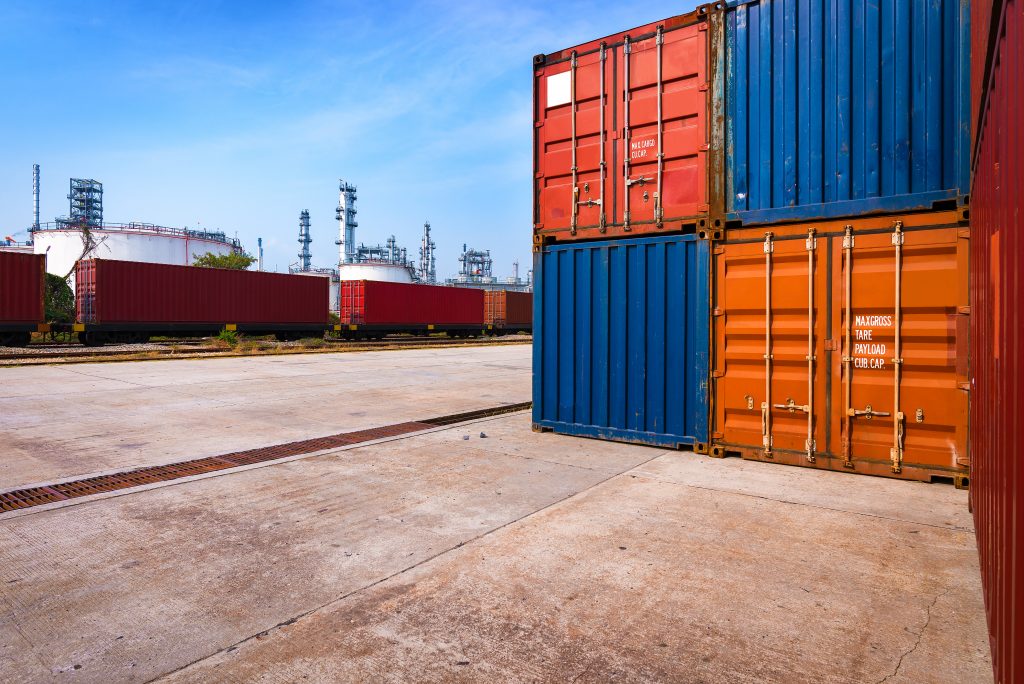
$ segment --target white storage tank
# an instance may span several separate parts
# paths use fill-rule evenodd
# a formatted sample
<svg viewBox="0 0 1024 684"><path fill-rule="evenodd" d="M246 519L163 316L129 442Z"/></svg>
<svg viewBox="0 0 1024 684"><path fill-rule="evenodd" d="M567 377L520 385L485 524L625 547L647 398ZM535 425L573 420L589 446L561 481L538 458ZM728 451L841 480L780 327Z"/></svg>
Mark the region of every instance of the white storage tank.
<svg viewBox="0 0 1024 684"><path fill-rule="evenodd" d="M47 271L62 277L73 272L76 261L85 258L94 258L180 265L190 265L196 257L208 253L227 255L242 249L237 239L227 237L224 233L164 227L141 223L119 224L107 224L87 229L62 223L48 223L33 231L32 236L34 252L47 254Z"/></svg>
<svg viewBox="0 0 1024 684"><path fill-rule="evenodd" d="M410 283L414 281L412 269L401 264L370 262L358 262L354 263L342 263L339 267L339 280L359 280L380 281L404 283Z"/></svg>

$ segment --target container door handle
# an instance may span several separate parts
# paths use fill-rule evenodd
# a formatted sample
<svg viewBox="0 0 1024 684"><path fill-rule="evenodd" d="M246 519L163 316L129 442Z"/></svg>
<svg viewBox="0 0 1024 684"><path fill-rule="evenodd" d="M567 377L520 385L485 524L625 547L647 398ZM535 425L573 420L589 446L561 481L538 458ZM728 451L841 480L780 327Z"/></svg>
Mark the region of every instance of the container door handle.
<svg viewBox="0 0 1024 684"><path fill-rule="evenodd" d="M630 219L630 199L629 190L631 183L629 178L630 172L630 68L631 40L629 34L624 37L623 46L624 78L624 86L623 95L624 99L623 112L623 177L624 181L623 216L623 232L631 232Z"/></svg>
<svg viewBox="0 0 1024 684"><path fill-rule="evenodd" d="M788 398L786 404L773 404L773 408L786 410L792 413L799 411L810 414L812 408L808 405L802 405L796 404L792 398Z"/></svg>
<svg viewBox="0 0 1024 684"><path fill-rule="evenodd" d="M848 408L847 415L852 418L863 416L870 420L873 417L890 417L892 413L880 411L874 411L869 403L863 410L859 410L852 408Z"/></svg>
<svg viewBox="0 0 1024 684"><path fill-rule="evenodd" d="M894 409L896 416L893 427L893 446L891 450L891 472L896 473L901 473L904 447L904 427L903 414L900 409L901 401L901 369L903 364L902 351L902 309L901 298L902 264L904 237L902 221L895 221L891 240L895 250L894 281L895 279L894 306L895 311L894 322L894 358L891 359L894 371Z"/></svg>
<svg viewBox="0 0 1024 684"><path fill-rule="evenodd" d="M571 155L572 189L573 203L571 213L570 235L576 235L577 231L579 199L577 153L576 88L577 54L574 50L571 55L570 67L571 145Z"/></svg>
<svg viewBox="0 0 1024 684"><path fill-rule="evenodd" d="M600 104L599 108L600 116L599 126L600 130L600 182L600 198L598 202L600 206L599 233L606 233L606 215L604 201L606 179L605 140L606 133L605 112L605 79L606 57L606 44L602 42L600 48L600 80L599 84L600 96Z"/></svg>
<svg viewBox="0 0 1024 684"><path fill-rule="evenodd" d="M663 117L663 54L664 32L663 26L659 25L657 29L656 41L657 51L657 136L657 188L655 194L654 218L657 227L661 229L663 222L662 192L663 160L664 156L663 147L663 130L664 126Z"/></svg>

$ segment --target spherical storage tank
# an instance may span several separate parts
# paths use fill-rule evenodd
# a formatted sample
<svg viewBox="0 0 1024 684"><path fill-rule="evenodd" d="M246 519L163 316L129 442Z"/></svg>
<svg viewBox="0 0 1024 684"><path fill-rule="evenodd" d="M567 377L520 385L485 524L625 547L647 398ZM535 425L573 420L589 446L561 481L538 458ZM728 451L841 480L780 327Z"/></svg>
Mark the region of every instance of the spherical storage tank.
<svg viewBox="0 0 1024 684"><path fill-rule="evenodd" d="M84 228L60 223L43 225L32 233L34 252L47 254L47 271L62 277L71 274L72 288L74 264L82 258L94 258L180 265L190 265L196 257L208 253L224 255L242 250L236 239L226 237L225 233L162 227L146 224L107 224L101 227Z"/></svg>

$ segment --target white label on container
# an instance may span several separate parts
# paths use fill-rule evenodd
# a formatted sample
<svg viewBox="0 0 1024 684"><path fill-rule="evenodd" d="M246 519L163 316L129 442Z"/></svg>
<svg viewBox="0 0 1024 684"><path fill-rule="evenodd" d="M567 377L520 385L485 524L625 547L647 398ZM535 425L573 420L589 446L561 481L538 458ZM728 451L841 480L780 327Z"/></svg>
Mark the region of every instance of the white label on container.
<svg viewBox="0 0 1024 684"><path fill-rule="evenodd" d="M891 328L893 324L893 316L888 314L881 315L858 315L854 316L853 338L854 340L852 352L854 367L861 369L885 369L888 347L886 343L876 341L876 328Z"/></svg>
<svg viewBox="0 0 1024 684"><path fill-rule="evenodd" d="M568 71L553 75L547 77L547 108L566 104L571 102L571 72Z"/></svg>
<svg viewBox="0 0 1024 684"><path fill-rule="evenodd" d="M630 157L632 161L643 160L649 157L654 158L656 155L657 137L650 137L634 140L630 142Z"/></svg>

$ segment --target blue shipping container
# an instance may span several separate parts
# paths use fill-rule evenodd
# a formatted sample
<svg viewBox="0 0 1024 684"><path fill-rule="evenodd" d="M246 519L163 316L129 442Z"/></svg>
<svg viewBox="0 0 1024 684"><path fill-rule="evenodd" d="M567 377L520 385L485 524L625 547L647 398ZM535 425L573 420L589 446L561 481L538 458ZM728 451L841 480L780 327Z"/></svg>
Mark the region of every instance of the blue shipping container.
<svg viewBox="0 0 1024 684"><path fill-rule="evenodd" d="M565 434L675 447L690 444L704 449L708 440L708 401L710 296L709 243L690 234L556 245L535 254L533 417L535 427Z"/></svg>
<svg viewBox="0 0 1024 684"><path fill-rule="evenodd" d="M968 191L970 146L969 3L961 0L735 0L728 4L726 22L726 209L728 218L750 224L938 208L936 203L963 202Z"/></svg>

